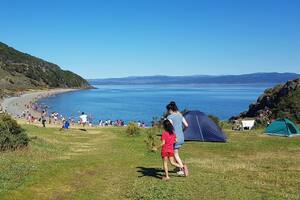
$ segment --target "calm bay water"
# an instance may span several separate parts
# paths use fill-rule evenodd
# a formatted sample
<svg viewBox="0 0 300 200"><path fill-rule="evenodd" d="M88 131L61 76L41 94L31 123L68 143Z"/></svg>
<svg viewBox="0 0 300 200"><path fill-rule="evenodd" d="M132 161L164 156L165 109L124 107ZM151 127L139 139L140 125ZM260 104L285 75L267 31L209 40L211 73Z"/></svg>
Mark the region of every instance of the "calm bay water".
<svg viewBox="0 0 300 200"><path fill-rule="evenodd" d="M137 85L133 86L115 85L95 86L98 89L85 90L62 94L40 100L40 104L45 104L49 106L49 111L54 111L59 113L66 117L72 116L77 117L82 110L93 117L93 123L97 123L100 119L104 120L109 119L114 120L121 119L127 122L141 120L149 124L154 116L160 117L165 110L166 104L172 100L176 101L180 109L188 108L190 110L197 109L209 114L215 115L222 119L226 119L243 111L247 110L250 103L255 101L262 92L272 85Z"/></svg>

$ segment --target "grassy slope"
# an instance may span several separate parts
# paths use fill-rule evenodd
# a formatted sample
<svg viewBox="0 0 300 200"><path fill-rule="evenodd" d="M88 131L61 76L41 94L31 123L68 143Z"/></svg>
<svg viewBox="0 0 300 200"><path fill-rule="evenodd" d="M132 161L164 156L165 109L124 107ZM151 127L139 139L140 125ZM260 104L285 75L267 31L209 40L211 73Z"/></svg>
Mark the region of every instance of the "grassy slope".
<svg viewBox="0 0 300 200"><path fill-rule="evenodd" d="M89 130L85 132L78 130L72 130L60 132L55 129L44 129L31 126L24 126L31 136L37 136L37 139L33 139L29 148L25 150L0 154L0 199L127 199L250 199L300 199L300 138L285 138L264 136L253 132L248 132L244 134L237 134L229 133L230 140L227 144L217 143L208 143L190 142L185 144L182 150L182 156L189 164L191 176L185 178L177 177L172 173L172 179L168 182L161 181L161 162L159 154L148 152L144 142L145 136L131 137L126 137L123 128L108 128Z"/></svg>
<svg viewBox="0 0 300 200"><path fill-rule="evenodd" d="M47 88L70 88L74 87L79 88L90 88L89 83L84 79L78 75L70 71L63 70L57 65L43 60L25 53L19 51L0 42L0 86L2 89L15 90L21 90Z"/></svg>

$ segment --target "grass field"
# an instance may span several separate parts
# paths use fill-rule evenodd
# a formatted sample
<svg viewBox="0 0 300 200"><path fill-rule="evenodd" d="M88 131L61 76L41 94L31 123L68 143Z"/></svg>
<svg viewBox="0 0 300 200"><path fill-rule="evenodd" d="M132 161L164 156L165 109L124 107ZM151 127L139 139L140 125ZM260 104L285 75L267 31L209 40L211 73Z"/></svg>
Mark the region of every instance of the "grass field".
<svg viewBox="0 0 300 200"><path fill-rule="evenodd" d="M187 142L182 149L182 156L189 166L190 176L185 178L177 177L175 173L171 173L171 180L167 182L161 180L162 171L160 154L147 151L145 141L145 133L135 137L126 136L124 128L109 128L93 129L86 132L74 129L61 132L54 128L45 129L27 125L23 125L32 139L29 148L12 152L0 153L0 199L110 199L248 199L300 199L300 138L285 138L264 136L257 132L234 133L227 131L229 138L228 143L213 143Z"/></svg>

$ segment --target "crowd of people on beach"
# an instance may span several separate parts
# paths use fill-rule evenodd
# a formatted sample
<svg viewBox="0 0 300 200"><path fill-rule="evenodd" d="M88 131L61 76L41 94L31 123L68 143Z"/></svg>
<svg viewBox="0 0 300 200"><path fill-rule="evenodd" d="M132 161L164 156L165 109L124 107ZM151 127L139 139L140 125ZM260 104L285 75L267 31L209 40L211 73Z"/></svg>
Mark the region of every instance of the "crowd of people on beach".
<svg viewBox="0 0 300 200"><path fill-rule="evenodd" d="M54 125L58 125L65 126L65 124L68 124L68 128L70 126L81 125L91 127L103 127L116 126L118 127L127 126L127 125L124 120L120 119L115 120L109 119L103 120L99 120L98 123L93 123L93 117L92 115L88 115L83 112L78 112L78 116L75 117L74 115L67 117L63 115L58 112L53 112L49 113L48 106L39 104L35 101L30 101L29 103L25 105L25 109L20 116L15 116L18 118L24 119L26 120L28 124L39 123L41 123L45 128L47 124ZM140 120L139 120L135 122L139 128L145 128L147 127L145 122ZM40 96L36 99L41 98Z"/></svg>

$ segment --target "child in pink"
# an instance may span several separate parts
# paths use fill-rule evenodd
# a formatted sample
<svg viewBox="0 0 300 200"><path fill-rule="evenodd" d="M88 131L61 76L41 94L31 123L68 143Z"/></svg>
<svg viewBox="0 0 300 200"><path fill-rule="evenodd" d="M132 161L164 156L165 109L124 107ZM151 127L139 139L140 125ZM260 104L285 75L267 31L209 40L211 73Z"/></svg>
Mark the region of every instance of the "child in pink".
<svg viewBox="0 0 300 200"><path fill-rule="evenodd" d="M183 168L185 167L175 162L174 155L174 143L176 143L176 134L174 133L174 129L172 124L169 120L165 120L163 123L164 131L162 134L161 139L162 143L161 143L160 147L162 147L161 152L161 154L163 162L163 166L165 173L165 177L164 175L163 180L168 180L170 179L168 171L168 159L172 165L176 167Z"/></svg>

